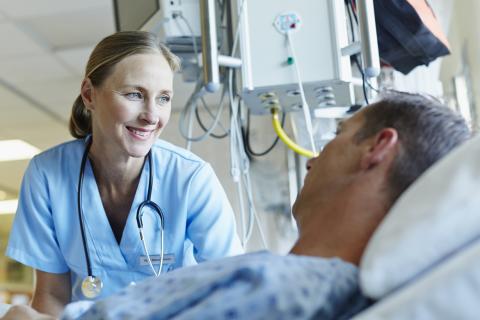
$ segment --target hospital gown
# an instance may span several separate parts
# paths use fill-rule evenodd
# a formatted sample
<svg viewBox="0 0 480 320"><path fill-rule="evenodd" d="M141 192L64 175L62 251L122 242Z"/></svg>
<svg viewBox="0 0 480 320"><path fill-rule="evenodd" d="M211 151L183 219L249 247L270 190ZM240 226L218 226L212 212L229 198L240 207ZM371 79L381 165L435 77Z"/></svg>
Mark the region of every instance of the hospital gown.
<svg viewBox="0 0 480 320"><path fill-rule="evenodd" d="M329 259L293 255L281 256L266 252L259 252L200 264L196 266L175 270L156 279L148 279L137 285L124 289L119 293L101 301L71 304L66 308L62 319L240 319L344 319L367 307L370 303L359 291L356 267L337 258Z"/></svg>

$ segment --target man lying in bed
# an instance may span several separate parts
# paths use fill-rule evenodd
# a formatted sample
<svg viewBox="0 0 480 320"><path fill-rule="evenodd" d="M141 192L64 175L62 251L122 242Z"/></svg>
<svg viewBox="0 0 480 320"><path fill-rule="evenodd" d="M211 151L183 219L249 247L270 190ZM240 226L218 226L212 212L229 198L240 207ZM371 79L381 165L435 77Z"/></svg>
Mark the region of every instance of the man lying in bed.
<svg viewBox="0 0 480 320"><path fill-rule="evenodd" d="M100 319L124 319L149 318L160 319L176 317L183 319L221 319L225 318L248 319L306 319L310 318L331 319L346 318L368 306L370 302L362 296L358 288L357 267L366 245L372 234L399 195L422 173L435 162L470 136L467 125L461 118L435 100L415 94L391 93L381 100L363 109L339 125L337 136L324 149L319 156L309 161L304 185L293 207L293 211L299 230L299 238L288 256L280 256L266 252L254 253L206 263L178 270L144 282L101 301L68 305L63 318Z"/></svg>

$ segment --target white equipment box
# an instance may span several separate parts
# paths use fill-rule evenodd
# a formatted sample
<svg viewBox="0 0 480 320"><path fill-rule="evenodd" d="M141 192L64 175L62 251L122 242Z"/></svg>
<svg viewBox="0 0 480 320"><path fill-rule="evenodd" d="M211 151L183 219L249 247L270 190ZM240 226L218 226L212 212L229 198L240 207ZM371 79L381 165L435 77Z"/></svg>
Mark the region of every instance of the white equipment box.
<svg viewBox="0 0 480 320"><path fill-rule="evenodd" d="M352 76L349 56L342 56L341 49L348 45L348 41L345 6L343 0L280 0L270 1L258 0L252 1L244 0L240 27L240 46L242 63L242 96L246 104L254 114L263 114L269 112L270 106L278 102L287 112L301 109L301 98L294 63L298 64L307 102L311 108L335 106L350 106L353 102ZM290 37L296 57L296 61L292 59L292 51L285 33L286 29L290 29ZM237 16L243 0L237 0Z"/></svg>

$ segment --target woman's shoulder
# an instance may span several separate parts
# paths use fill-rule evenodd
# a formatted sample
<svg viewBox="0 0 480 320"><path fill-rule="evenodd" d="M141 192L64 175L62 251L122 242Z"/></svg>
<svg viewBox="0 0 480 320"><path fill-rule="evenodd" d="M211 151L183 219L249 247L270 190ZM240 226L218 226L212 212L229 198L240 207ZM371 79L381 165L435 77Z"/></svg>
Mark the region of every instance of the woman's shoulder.
<svg viewBox="0 0 480 320"><path fill-rule="evenodd" d="M194 163L201 165L205 164L205 161L190 151L187 150L164 140L158 139L152 148L152 153L153 151L156 155L158 154L162 158L168 157L173 158L178 161Z"/></svg>
<svg viewBox="0 0 480 320"><path fill-rule="evenodd" d="M83 152L85 143L84 139L77 139L73 140L70 140L49 148L34 156L33 160L37 165L48 164L50 167L56 163L65 163L65 161L69 161L76 159L80 159Z"/></svg>

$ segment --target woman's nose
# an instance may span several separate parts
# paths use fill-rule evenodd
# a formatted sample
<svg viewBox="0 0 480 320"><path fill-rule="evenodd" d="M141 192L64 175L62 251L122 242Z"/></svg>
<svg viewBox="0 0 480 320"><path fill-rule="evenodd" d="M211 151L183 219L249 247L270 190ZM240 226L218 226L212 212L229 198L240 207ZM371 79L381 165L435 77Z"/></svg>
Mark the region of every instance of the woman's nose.
<svg viewBox="0 0 480 320"><path fill-rule="evenodd" d="M151 125L155 125L158 121L158 117L155 117L152 113L148 112L144 112L146 113L142 113L141 118L146 124Z"/></svg>
<svg viewBox="0 0 480 320"><path fill-rule="evenodd" d="M159 118L157 109L155 104L155 100L151 101L153 99L148 99L150 100L146 100L144 109L140 115L140 118L147 123L147 124L152 125L157 123Z"/></svg>

